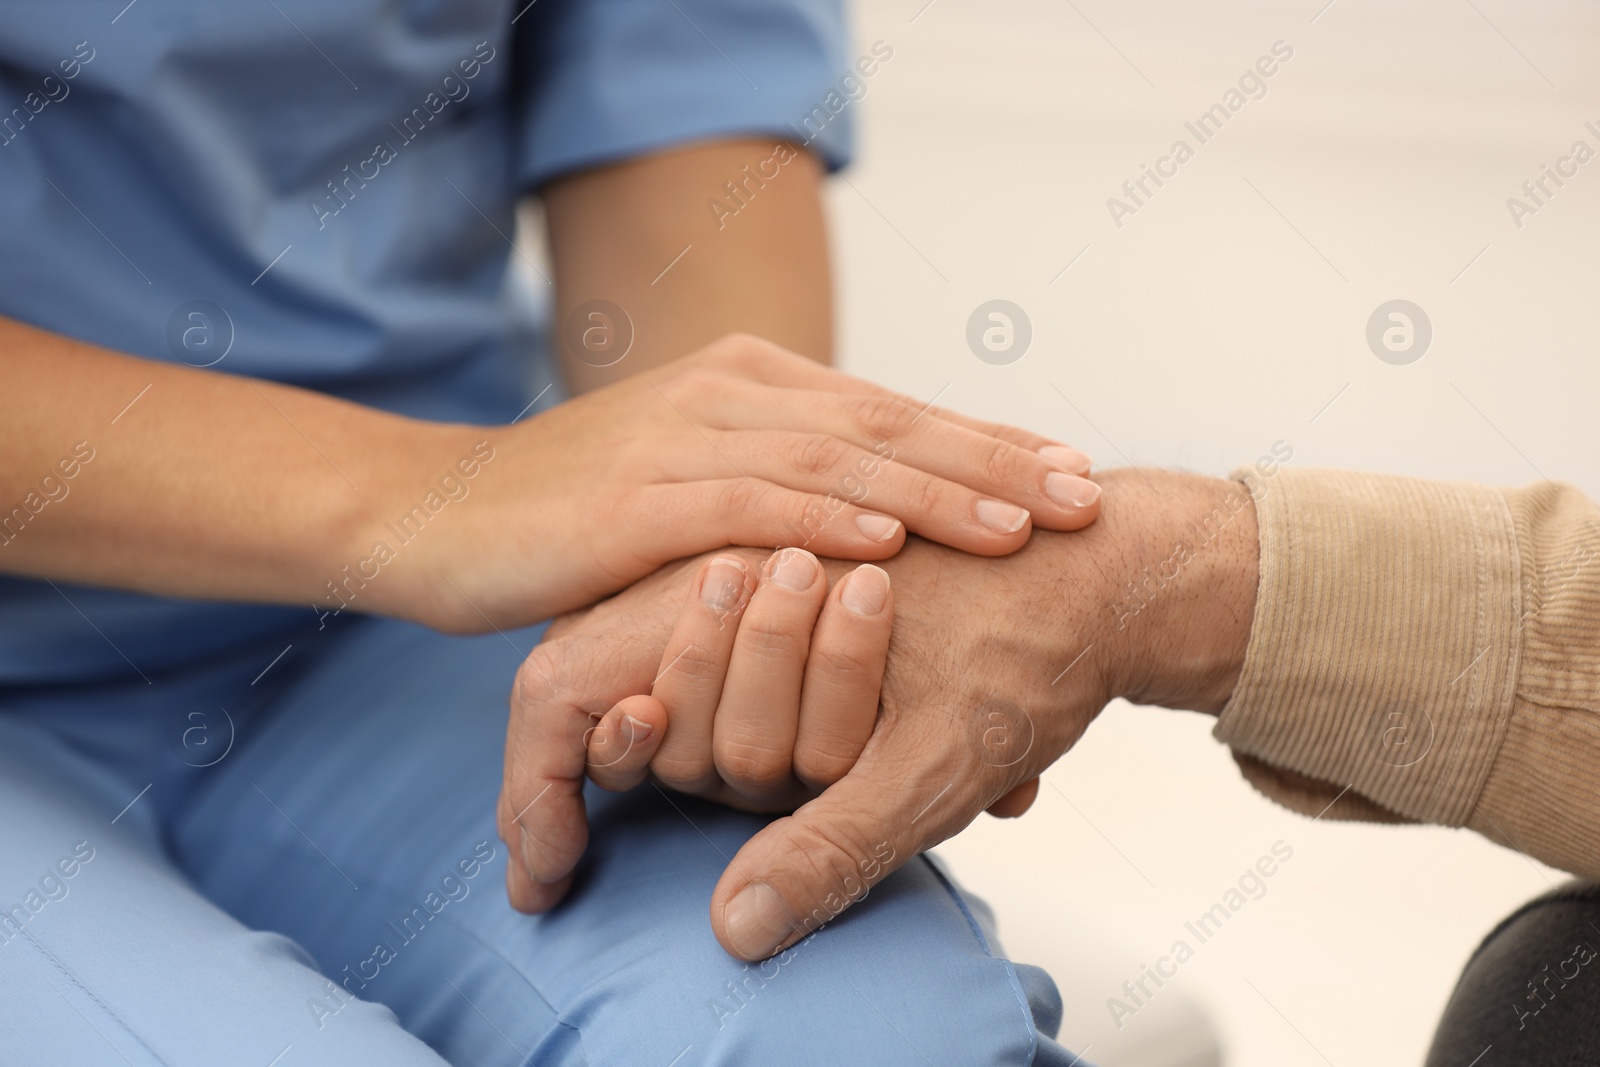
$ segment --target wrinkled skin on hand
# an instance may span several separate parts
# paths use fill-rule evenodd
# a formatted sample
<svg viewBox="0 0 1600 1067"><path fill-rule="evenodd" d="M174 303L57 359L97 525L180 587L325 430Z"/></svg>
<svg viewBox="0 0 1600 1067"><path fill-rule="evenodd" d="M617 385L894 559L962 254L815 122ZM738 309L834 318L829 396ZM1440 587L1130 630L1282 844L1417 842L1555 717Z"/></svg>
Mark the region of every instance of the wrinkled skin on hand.
<svg viewBox="0 0 1600 1067"><path fill-rule="evenodd" d="M712 927L725 948L744 959L762 959L837 916L897 866L967 826L977 815L1031 781L1074 744L1104 705L1117 694L1213 711L1225 701L1248 635L1253 600L1254 512L1215 539L1132 622L1120 608L1123 587L1153 560L1166 559L1188 523L1238 486L1158 472L1119 472L1106 477L1105 511L1099 524L1073 535L1036 532L1026 549L1004 559L979 558L916 539L883 566L892 576L897 608L877 727L852 771L821 794L757 833L735 857L712 895ZM507 882L513 904L526 912L547 909L564 895L587 838L582 799L583 734L616 700L650 686L695 563L667 568L585 613L562 619L518 674L499 823L512 852ZM1162 673L1169 661L1184 671Z"/></svg>

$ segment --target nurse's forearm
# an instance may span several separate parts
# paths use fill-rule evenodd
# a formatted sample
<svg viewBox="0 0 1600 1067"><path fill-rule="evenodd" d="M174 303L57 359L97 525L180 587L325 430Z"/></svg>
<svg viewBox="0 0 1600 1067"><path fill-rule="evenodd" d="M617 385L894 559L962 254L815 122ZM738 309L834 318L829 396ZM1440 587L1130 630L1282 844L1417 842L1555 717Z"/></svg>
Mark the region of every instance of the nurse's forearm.
<svg viewBox="0 0 1600 1067"><path fill-rule="evenodd" d="M416 422L297 388L125 356L0 317L0 571L171 595L311 604L327 599L323 583L360 555L374 502L391 498L397 473L419 468L425 455L449 453L443 438L463 428Z"/></svg>
<svg viewBox="0 0 1600 1067"><path fill-rule="evenodd" d="M679 357L731 332L751 333L823 362L830 362L833 328L827 242L820 193L824 168L809 151L768 138L724 141L689 146L565 177L541 189L555 270L557 303L551 337L573 392L582 392ZM613 358L608 331L625 325L589 317L587 303L601 300L621 309L632 323L632 344L625 357L610 367L596 366ZM582 349L585 330L591 329L592 350Z"/></svg>
<svg viewBox="0 0 1600 1067"><path fill-rule="evenodd" d="M626 379L511 425L484 427L409 420L296 388L122 355L0 320L0 571L176 596L295 604L397 616L462 633L525 625L606 597L673 560L733 544L803 543L836 559L883 559L896 553L910 529L978 554L1005 555L1026 543L1031 526L1075 530L1095 520L1098 502L1078 503L1078 479L1040 451L1053 442L1021 431L975 426L851 379L755 338L731 337L659 370ZM859 477L874 479L870 508L830 495L831 487Z"/></svg>

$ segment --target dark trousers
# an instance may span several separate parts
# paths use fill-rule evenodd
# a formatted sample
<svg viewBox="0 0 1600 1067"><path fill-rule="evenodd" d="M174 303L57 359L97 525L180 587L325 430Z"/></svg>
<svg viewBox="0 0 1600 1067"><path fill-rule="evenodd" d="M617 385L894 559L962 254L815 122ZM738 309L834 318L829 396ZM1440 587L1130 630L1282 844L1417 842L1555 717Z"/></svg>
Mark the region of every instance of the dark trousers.
<svg viewBox="0 0 1600 1067"><path fill-rule="evenodd" d="M1600 885L1573 881L1529 902L1495 927L1469 960L1445 1010L1426 1061L1427 1067L1595 1067L1600 1064Z"/></svg>

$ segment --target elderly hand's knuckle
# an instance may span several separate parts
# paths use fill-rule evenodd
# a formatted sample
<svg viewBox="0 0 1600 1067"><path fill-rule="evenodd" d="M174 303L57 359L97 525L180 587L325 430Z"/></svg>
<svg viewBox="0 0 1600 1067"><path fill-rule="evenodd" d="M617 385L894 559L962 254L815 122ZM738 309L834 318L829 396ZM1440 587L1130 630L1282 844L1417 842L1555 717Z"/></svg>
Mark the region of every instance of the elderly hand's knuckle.
<svg viewBox="0 0 1600 1067"><path fill-rule="evenodd" d="M518 669L513 690L517 704L521 707L553 699L558 691L565 660L559 649L560 642L547 641L535 647Z"/></svg>
<svg viewBox="0 0 1600 1067"><path fill-rule="evenodd" d="M682 755L675 753L657 754L651 765L651 769L657 778L671 789L688 794L705 792L716 779L716 769L712 760L708 755Z"/></svg>
<svg viewBox="0 0 1600 1067"><path fill-rule="evenodd" d="M692 643L679 653L673 653L670 670L676 677L676 689L702 692L708 689L714 694L721 686L727 667L727 656L720 650Z"/></svg>
<svg viewBox="0 0 1600 1067"><path fill-rule="evenodd" d="M797 748L793 760L795 775L808 786L815 789L823 789L837 782L850 772L859 756L859 747L844 739L832 736L822 736L809 739Z"/></svg>
<svg viewBox="0 0 1600 1067"><path fill-rule="evenodd" d="M878 665L875 660L863 654L860 650L841 644L828 644L815 647L811 650L811 667L827 675L839 685L850 686Z"/></svg>
<svg viewBox="0 0 1600 1067"><path fill-rule="evenodd" d="M738 637L741 656L749 656L754 662L762 664L780 664L804 657L811 633L798 631L796 625L776 617L753 611L742 621Z"/></svg>
<svg viewBox="0 0 1600 1067"><path fill-rule="evenodd" d="M742 740L719 740L715 746L715 764L724 781L739 788L769 791L785 784L790 776L790 759L786 752L766 745Z"/></svg>
<svg viewBox="0 0 1600 1067"><path fill-rule="evenodd" d="M799 852L818 874L825 875L837 884L846 876L858 877L861 867L873 853L861 830L849 824L831 823L826 830L812 822L803 822L791 836Z"/></svg>

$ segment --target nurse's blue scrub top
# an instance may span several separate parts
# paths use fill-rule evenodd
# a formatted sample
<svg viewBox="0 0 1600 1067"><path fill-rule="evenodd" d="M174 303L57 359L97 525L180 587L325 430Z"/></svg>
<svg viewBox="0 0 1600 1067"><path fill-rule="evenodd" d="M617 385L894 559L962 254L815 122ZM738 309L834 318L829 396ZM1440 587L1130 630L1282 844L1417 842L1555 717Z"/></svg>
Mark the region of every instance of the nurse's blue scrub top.
<svg viewBox="0 0 1600 1067"><path fill-rule="evenodd" d="M820 125L813 116L850 68L839 0L133 0L0 0L0 314L147 359L204 364L233 335L214 371L276 379L412 416L489 424L512 420L554 376L541 346L544 298L508 269L516 199L557 175L692 140L748 134L806 140L831 166L842 163L850 139L848 107ZM313 609L198 603L0 577L0 685L96 680L168 669L251 637L313 624ZM62 454L80 439L106 452L117 446L113 411L95 425L60 427Z"/></svg>

